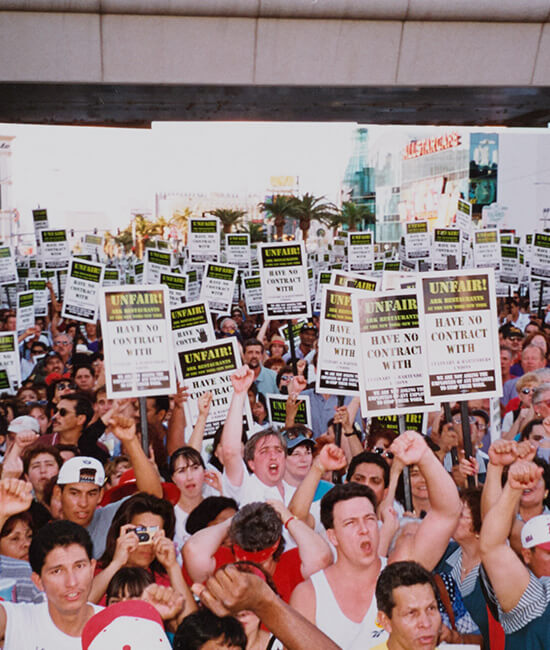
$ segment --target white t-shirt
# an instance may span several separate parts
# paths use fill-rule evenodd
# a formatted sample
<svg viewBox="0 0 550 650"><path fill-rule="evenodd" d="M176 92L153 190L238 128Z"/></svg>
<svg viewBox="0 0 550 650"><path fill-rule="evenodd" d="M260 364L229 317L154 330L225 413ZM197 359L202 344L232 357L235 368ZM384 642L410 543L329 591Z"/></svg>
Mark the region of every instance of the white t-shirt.
<svg viewBox="0 0 550 650"><path fill-rule="evenodd" d="M249 473L243 460L243 479L240 486L235 486L231 484L225 470L222 476L223 495L232 498L242 507L247 504L255 502L265 502L269 500L282 500L287 507L296 491L296 487L282 481L282 485L284 494L284 499L277 486L269 486L265 484L254 474ZM285 551L295 547L296 543L286 529L283 529L283 536L286 542Z"/></svg>
<svg viewBox="0 0 550 650"><path fill-rule="evenodd" d="M176 554L179 565L182 566L182 562L181 551L183 546L190 536L186 529L186 523L190 513L184 511L177 503L174 507L175 521L175 526L174 541L176 549ZM202 491L203 498L206 498L210 496L220 496L220 493L215 489L205 483L203 486Z"/></svg>
<svg viewBox="0 0 550 650"><path fill-rule="evenodd" d="M40 604L3 602L2 605L5 609L7 616L7 623L3 650L82 650L81 636L76 637L70 636L62 632L53 622L49 613L47 600ZM96 613L104 608L90 603Z"/></svg>

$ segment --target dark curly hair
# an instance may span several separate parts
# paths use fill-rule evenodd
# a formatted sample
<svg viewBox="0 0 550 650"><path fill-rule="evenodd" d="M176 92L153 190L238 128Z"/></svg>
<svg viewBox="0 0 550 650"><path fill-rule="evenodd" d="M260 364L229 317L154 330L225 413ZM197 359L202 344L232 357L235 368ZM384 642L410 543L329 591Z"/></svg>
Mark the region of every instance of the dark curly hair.
<svg viewBox="0 0 550 650"><path fill-rule="evenodd" d="M137 493L122 503L114 515L111 525L107 534L105 551L99 561L100 566L104 568L111 563L116 549L116 542L119 536L121 527L131 522L134 516L146 513L151 513L160 516L163 521L163 529L168 539L173 539L175 530L175 518L173 506L168 501L146 493ZM151 571L162 574L167 573L162 565L156 558L149 567Z"/></svg>
<svg viewBox="0 0 550 650"><path fill-rule="evenodd" d="M229 532L229 536L232 542L237 544L246 551L254 552L265 549L279 541L279 545L273 555L273 559L277 562L284 551L285 542L282 536L283 524L281 518L275 509L267 503L255 502L243 506L233 518Z"/></svg>
<svg viewBox="0 0 550 650"><path fill-rule="evenodd" d="M348 500L358 497L365 497L371 502L375 511L377 506L375 494L371 488L361 484L351 482L339 485L336 485L323 496L321 500L321 521L323 525L327 530L334 527L334 519L333 514L335 505L339 502Z"/></svg>

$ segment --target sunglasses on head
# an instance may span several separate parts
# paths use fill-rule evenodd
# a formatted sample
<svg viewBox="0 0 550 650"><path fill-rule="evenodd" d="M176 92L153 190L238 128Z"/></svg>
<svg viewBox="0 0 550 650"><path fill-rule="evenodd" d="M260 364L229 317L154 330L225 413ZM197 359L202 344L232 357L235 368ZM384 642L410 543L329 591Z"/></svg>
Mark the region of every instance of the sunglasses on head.
<svg viewBox="0 0 550 650"><path fill-rule="evenodd" d="M309 429L301 429L297 431L290 430L289 432L288 430L284 432L284 436L289 440L293 440L302 435L307 438L311 438L313 434Z"/></svg>

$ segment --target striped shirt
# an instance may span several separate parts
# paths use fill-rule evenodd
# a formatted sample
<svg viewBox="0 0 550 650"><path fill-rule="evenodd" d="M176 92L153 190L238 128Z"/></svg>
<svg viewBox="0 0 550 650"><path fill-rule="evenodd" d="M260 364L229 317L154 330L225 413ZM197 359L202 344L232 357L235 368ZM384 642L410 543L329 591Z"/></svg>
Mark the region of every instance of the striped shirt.
<svg viewBox="0 0 550 650"><path fill-rule="evenodd" d="M29 563L24 561L0 555L0 578L5 579L12 579L16 580L16 602L39 603L45 599L45 594L36 587L31 578L32 571Z"/></svg>
<svg viewBox="0 0 550 650"><path fill-rule="evenodd" d="M453 567L450 573L458 586L462 597L465 597L469 595L474 591L479 573L480 564L476 565L462 580L461 574L462 564L462 550L460 546L445 559L447 563Z"/></svg>

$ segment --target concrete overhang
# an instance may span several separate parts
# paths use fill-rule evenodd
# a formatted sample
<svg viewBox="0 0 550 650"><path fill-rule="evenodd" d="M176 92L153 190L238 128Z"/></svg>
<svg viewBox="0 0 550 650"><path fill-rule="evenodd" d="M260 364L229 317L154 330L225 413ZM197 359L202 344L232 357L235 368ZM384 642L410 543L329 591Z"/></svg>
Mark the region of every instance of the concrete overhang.
<svg viewBox="0 0 550 650"><path fill-rule="evenodd" d="M550 120L550 0L463 0L457 3L444 0L167 0L0 0L0 120L11 122L147 125L153 120L315 120L435 124L486 124L545 126Z"/></svg>

